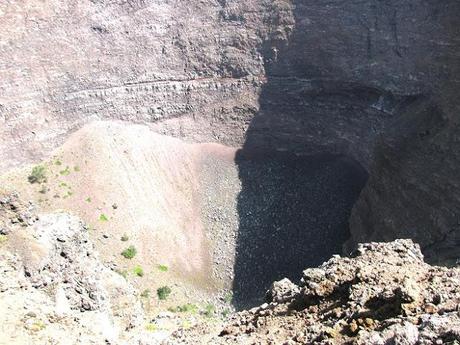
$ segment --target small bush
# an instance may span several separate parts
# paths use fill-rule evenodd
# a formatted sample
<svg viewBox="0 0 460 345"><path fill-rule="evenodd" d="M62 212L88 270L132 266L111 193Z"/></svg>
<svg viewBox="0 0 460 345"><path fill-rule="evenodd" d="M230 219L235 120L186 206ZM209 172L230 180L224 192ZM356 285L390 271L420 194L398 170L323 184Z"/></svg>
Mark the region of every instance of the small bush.
<svg viewBox="0 0 460 345"><path fill-rule="evenodd" d="M227 308L222 311L222 316L223 318L227 318L231 311L229 311L231 310Z"/></svg>
<svg viewBox="0 0 460 345"><path fill-rule="evenodd" d="M121 241L125 242L129 240L129 238L127 234L123 234L121 237Z"/></svg>
<svg viewBox="0 0 460 345"><path fill-rule="evenodd" d="M150 332L154 332L158 330L156 329L158 329L156 325L152 323L148 323L145 327L146 330Z"/></svg>
<svg viewBox="0 0 460 345"><path fill-rule="evenodd" d="M8 239L7 235L0 234L0 244L1 244L7 241Z"/></svg>
<svg viewBox="0 0 460 345"><path fill-rule="evenodd" d="M167 272L168 270L168 266L164 265L158 265L158 269L162 272Z"/></svg>
<svg viewBox="0 0 460 345"><path fill-rule="evenodd" d="M62 165L62 163L58 158L55 162L55 165L59 165L58 166Z"/></svg>
<svg viewBox="0 0 460 345"><path fill-rule="evenodd" d="M157 291L158 298L161 300L166 300L172 291L168 286L165 286L158 288Z"/></svg>
<svg viewBox="0 0 460 345"><path fill-rule="evenodd" d="M31 173L28 177L28 181L33 184L34 183L39 183L46 182L46 170L44 166L38 165L33 168Z"/></svg>
<svg viewBox="0 0 460 345"><path fill-rule="evenodd" d="M232 292L228 292L224 297L224 301L229 304L232 302L233 298L233 294Z"/></svg>
<svg viewBox="0 0 460 345"><path fill-rule="evenodd" d="M41 190L40 188L39 193L44 194L46 194L48 190L49 189L45 186L47 185L42 185Z"/></svg>
<svg viewBox="0 0 460 345"><path fill-rule="evenodd" d="M215 308L213 304L207 304L204 309L203 313L206 317L210 317L214 316L215 312Z"/></svg>
<svg viewBox="0 0 460 345"><path fill-rule="evenodd" d="M86 202L90 203L91 202L91 198L89 196L86 200Z"/></svg>
<svg viewBox="0 0 460 345"><path fill-rule="evenodd" d="M192 313L196 313L198 311L198 307L194 304L193 304L188 303L181 306L173 307L169 308L168 310L172 312L186 313L188 312Z"/></svg>
<svg viewBox="0 0 460 345"><path fill-rule="evenodd" d="M78 166L74 166L74 170L75 172L79 172L80 171L80 167Z"/></svg>
<svg viewBox="0 0 460 345"><path fill-rule="evenodd" d="M138 265L134 267L133 272L136 275L140 277L142 277L144 274L143 268L139 265Z"/></svg>
<svg viewBox="0 0 460 345"><path fill-rule="evenodd" d="M101 214L99 218L100 221L104 221L104 222L109 220L107 216L105 214Z"/></svg>
<svg viewBox="0 0 460 345"><path fill-rule="evenodd" d="M61 174L59 175L66 176L70 174L70 168L68 166L63 170L62 169L59 173Z"/></svg>
<svg viewBox="0 0 460 345"><path fill-rule="evenodd" d="M134 258L137 253L137 252L136 248L132 245L131 245L122 252L121 255L127 259L131 259Z"/></svg>
<svg viewBox="0 0 460 345"><path fill-rule="evenodd" d="M128 271L124 270L116 270L115 272L119 274L126 279L128 275Z"/></svg>
<svg viewBox="0 0 460 345"><path fill-rule="evenodd" d="M143 298L149 298L151 293L150 289L146 289L139 295Z"/></svg>

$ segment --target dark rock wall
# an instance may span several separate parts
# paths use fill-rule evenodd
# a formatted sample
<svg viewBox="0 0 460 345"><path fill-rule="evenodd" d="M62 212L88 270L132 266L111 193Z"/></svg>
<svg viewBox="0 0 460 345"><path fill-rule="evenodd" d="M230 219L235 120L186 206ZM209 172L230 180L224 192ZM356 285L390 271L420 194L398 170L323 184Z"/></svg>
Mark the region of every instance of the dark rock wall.
<svg viewBox="0 0 460 345"><path fill-rule="evenodd" d="M204 1L156 0L52 1L23 0L0 3L0 145L0 167L6 168L41 158L58 145L74 130L93 119L118 119L150 124L160 132L196 141L216 141L231 145L250 145L315 154L324 151L349 154L367 166L370 161L375 137L395 114L407 95L429 93L443 80L452 78L452 68L458 49L456 26L458 2L454 0L438 1L351 1L249 0L244 2L235 0Z"/></svg>

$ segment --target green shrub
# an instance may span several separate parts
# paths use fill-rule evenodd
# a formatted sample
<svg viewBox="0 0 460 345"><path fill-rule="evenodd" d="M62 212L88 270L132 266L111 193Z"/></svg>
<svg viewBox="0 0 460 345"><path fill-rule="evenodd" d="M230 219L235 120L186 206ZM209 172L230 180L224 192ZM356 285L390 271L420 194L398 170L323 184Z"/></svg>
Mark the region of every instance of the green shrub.
<svg viewBox="0 0 460 345"><path fill-rule="evenodd" d="M127 259L131 259L134 258L137 253L137 252L136 248L132 245L129 246L129 247L124 250L121 254L121 255Z"/></svg>
<svg viewBox="0 0 460 345"><path fill-rule="evenodd" d="M168 270L168 266L164 265L158 265L158 269L162 272L167 272Z"/></svg>
<svg viewBox="0 0 460 345"><path fill-rule="evenodd" d="M151 323L148 323L145 327L146 330L150 332L154 332L158 330L158 328L155 324Z"/></svg>
<svg viewBox="0 0 460 345"><path fill-rule="evenodd" d="M31 173L28 177L28 181L33 184L34 183L39 183L46 182L46 171L45 167L41 165L38 165L33 168Z"/></svg>
<svg viewBox="0 0 460 345"><path fill-rule="evenodd" d="M186 312L195 313L198 311L198 307L194 304L186 303L188 304L181 305L183 306L172 307L168 309L169 311L173 312L188 313Z"/></svg>
<svg viewBox="0 0 460 345"><path fill-rule="evenodd" d="M224 301L229 304L232 302L233 298L233 294L232 292L228 292L224 297Z"/></svg>
<svg viewBox="0 0 460 345"><path fill-rule="evenodd" d="M227 318L230 313L230 309L227 308L222 311L222 316L223 318Z"/></svg>
<svg viewBox="0 0 460 345"><path fill-rule="evenodd" d="M119 274L126 279L128 275L128 271L124 270L115 270L115 272Z"/></svg>
<svg viewBox="0 0 460 345"><path fill-rule="evenodd" d="M133 272L136 275L140 277L142 277L144 274L143 268L139 265L138 265L134 267Z"/></svg>
<svg viewBox="0 0 460 345"><path fill-rule="evenodd" d="M46 194L48 190L49 189L45 186L47 185L42 185L41 190L40 188L39 193L44 194Z"/></svg>
<svg viewBox="0 0 460 345"><path fill-rule="evenodd" d="M100 221L104 221L104 222L109 220L107 216L105 214L101 214L99 218Z"/></svg>
<svg viewBox="0 0 460 345"><path fill-rule="evenodd" d="M63 171L62 169L59 173L61 174L59 175L66 176L70 174L70 169L68 165Z"/></svg>
<svg viewBox="0 0 460 345"><path fill-rule="evenodd" d="M7 235L0 234L0 244L6 242L8 239Z"/></svg>
<svg viewBox="0 0 460 345"><path fill-rule="evenodd" d="M139 295L143 298L149 298L151 293L150 289L146 289Z"/></svg>
<svg viewBox="0 0 460 345"><path fill-rule="evenodd" d="M91 198L89 196L86 200L86 202L90 203L91 202Z"/></svg>
<svg viewBox="0 0 460 345"><path fill-rule="evenodd" d="M214 316L215 312L215 308L213 304L207 304L204 309L203 313L206 317L210 317Z"/></svg>
<svg viewBox="0 0 460 345"><path fill-rule="evenodd" d="M121 237L121 241L125 242L129 240L129 238L127 234L123 234Z"/></svg>
<svg viewBox="0 0 460 345"><path fill-rule="evenodd" d="M172 291L168 286L165 286L158 288L157 291L158 298L161 300L166 300Z"/></svg>

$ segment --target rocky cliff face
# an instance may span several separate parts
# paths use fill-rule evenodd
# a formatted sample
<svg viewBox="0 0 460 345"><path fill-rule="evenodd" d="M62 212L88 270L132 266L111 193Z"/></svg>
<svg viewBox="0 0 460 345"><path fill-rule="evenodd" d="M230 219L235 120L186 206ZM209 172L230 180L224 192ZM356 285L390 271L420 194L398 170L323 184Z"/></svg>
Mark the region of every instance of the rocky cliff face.
<svg viewBox="0 0 460 345"><path fill-rule="evenodd" d="M0 70L3 78L0 83L1 167L6 168L40 158L63 141L68 134L93 119L119 119L148 123L161 132L187 138L192 141L216 141L237 146L245 141L247 148L273 148L304 153L328 152L349 154L366 165L370 162L375 137L413 96L435 92L445 80L455 80L458 43L455 22L460 9L457 1L368 1L357 3L334 1L324 4L313 1L281 0L273 1L261 0L241 1L227 0L195 2L147 0L123 1L50 1L45 4L35 0L25 0L13 3L5 2L0 5Z"/></svg>
<svg viewBox="0 0 460 345"><path fill-rule="evenodd" d="M183 332L177 332L168 344L193 344L195 340L203 344L359 344L454 344L460 340L460 322L458 308L460 293L458 288L459 270L434 267L424 263L420 248L409 240L398 240L391 243L372 243L360 245L352 258L333 257L319 267L305 270L299 286L286 279L274 283L267 295L267 304L234 315L218 336L206 342L200 337L199 328Z"/></svg>
<svg viewBox="0 0 460 345"><path fill-rule="evenodd" d="M457 172L460 160L459 151L459 136L458 109L437 99L418 102L398 118L386 132L377 146L375 162L371 170L370 179L355 207L351 219L352 238L346 247L347 252L359 241L366 240L390 241L396 238L411 238L420 243L428 261L440 264L455 264L460 256L459 242L460 238L460 222L458 211L460 180Z"/></svg>
<svg viewBox="0 0 460 345"><path fill-rule="evenodd" d="M429 259L455 261L458 256L458 235L457 196L460 183L455 169L458 164L458 90L460 68L458 56L460 50L458 18L460 7L458 0L404 0L347 2L334 0L327 3L310 0L231 0L205 1L155 0L103 1L87 0L51 1L23 0L0 3L0 146L0 169L4 170L44 157L84 124L99 119L115 119L148 124L155 131L196 142L219 142L249 151L264 150L291 151L298 155L339 154L351 157L370 170L371 178L354 211L351 222L352 238L347 248L363 240L388 240L411 236L420 242Z"/></svg>

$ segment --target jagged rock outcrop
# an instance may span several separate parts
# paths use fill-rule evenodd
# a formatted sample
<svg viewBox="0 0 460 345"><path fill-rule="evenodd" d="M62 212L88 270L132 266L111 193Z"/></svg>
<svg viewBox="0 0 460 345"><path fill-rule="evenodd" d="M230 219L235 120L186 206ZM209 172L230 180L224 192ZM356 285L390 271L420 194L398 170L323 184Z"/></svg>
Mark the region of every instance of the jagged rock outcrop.
<svg viewBox="0 0 460 345"><path fill-rule="evenodd" d="M375 162L371 168L369 180L353 210L350 222L352 239L346 245L345 251L349 252L356 243L366 241L389 241L399 238L411 238L422 246L423 251L428 261L433 263L454 265L460 257L460 221L458 209L460 190L460 177L458 173L458 167L460 163L460 124L458 116L460 109L446 91L444 99L431 99L417 102L392 124L378 143L375 155Z"/></svg>
<svg viewBox="0 0 460 345"><path fill-rule="evenodd" d="M20 205L16 194L3 197L2 201L11 200L1 205L0 217L9 230L3 237L0 246L0 319L3 326L0 338L5 342L17 344L41 344L46 343L67 344L98 344L106 342L118 343L132 337L130 330L142 325L143 314L134 289L123 277L108 268L100 262L88 238L88 230L77 217L62 213L40 215L33 225L22 227L11 221L23 214L19 206L15 217L2 217L11 204Z"/></svg>
<svg viewBox="0 0 460 345"><path fill-rule="evenodd" d="M239 312L221 332L220 336L213 339L209 344L370 344L435 344L454 343L460 340L460 318L459 314L460 296L460 270L435 267L425 264L419 246L408 240L397 240L390 243L375 243L361 244L351 258L335 256L317 268L311 268L304 271L300 285L296 285L287 280L274 283L268 294L268 303L247 311ZM186 337L179 337L178 341L186 341Z"/></svg>

